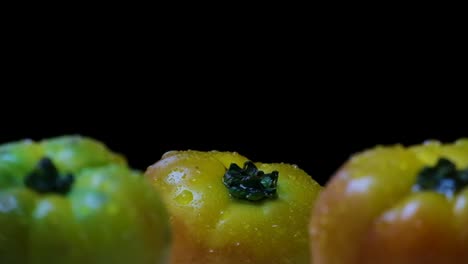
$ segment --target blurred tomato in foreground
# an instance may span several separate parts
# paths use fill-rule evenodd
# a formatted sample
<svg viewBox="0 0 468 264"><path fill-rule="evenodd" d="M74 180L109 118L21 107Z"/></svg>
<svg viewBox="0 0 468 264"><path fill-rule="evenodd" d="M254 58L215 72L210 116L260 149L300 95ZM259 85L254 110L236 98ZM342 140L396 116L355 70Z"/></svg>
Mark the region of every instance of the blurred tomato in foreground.
<svg viewBox="0 0 468 264"><path fill-rule="evenodd" d="M423 144L406 148L400 145L390 146L380 146L355 155L338 170L319 197L314 209L310 227L312 263L319 264L442 264L468 263L468 140L464 139L451 144L442 144L436 141L430 141Z"/></svg>
<svg viewBox="0 0 468 264"><path fill-rule="evenodd" d="M38 142L26 140L0 145L0 263L35 263L39 264L64 263L76 263L99 264L103 263L124 264L145 264L166 263L169 251L170 232L167 214L159 197L152 187L146 182L140 173L129 168L124 157L109 150L100 142L80 136L65 136L43 140Z"/></svg>

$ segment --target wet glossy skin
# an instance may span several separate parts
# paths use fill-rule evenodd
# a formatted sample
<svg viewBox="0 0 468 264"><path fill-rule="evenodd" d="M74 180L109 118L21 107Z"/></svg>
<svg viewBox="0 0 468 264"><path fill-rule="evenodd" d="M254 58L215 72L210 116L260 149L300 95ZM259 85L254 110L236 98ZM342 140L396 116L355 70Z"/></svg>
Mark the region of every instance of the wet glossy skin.
<svg viewBox="0 0 468 264"><path fill-rule="evenodd" d="M278 198L274 200L268 199L258 202L253 202L232 198L222 181L224 173L232 162L242 166L247 158L236 153L184 151L166 153L162 159L148 169L146 174L152 181L157 190L161 192L169 208L174 235L174 241L171 264L194 263L214 264L247 263L289 263L300 264L309 262L307 225L314 200L321 188L310 176L295 166L283 164L268 164L256 163L258 168L268 174L276 169L279 173L278 190Z"/></svg>
<svg viewBox="0 0 468 264"><path fill-rule="evenodd" d="M104 145L89 139L78 137L62 137L39 142L22 141L0 147L0 263L89 263L126 263L147 264L166 263L169 239L169 229L166 213L159 198L150 185L145 183L139 173L131 170L127 167L125 159L121 156L110 152ZM74 173L75 179L70 192L64 195L50 193L40 194L23 185L24 177L44 155L50 157L60 170Z"/></svg>
<svg viewBox="0 0 468 264"><path fill-rule="evenodd" d="M368 263L395 264L429 264L468 263L468 187L463 189L452 198L432 191L412 192L412 187L420 170L427 165L434 165L440 157L445 157L453 161L459 169L468 168L468 140L460 140L453 144L443 145L437 142L405 148L400 146L386 147L378 147L353 156L334 176L318 199L311 221L310 230L312 243L311 250L314 264L364 264Z"/></svg>

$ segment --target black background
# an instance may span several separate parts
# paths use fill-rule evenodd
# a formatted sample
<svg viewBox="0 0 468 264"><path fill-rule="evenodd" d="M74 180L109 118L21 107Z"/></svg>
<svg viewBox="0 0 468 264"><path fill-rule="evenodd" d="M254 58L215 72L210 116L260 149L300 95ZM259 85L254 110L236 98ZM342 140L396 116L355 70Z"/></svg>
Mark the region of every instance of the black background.
<svg viewBox="0 0 468 264"><path fill-rule="evenodd" d="M427 42L381 45L377 43L365 46L330 38L316 38L315 43L307 42L299 33L278 43L250 44L243 38L236 39L229 38L211 45L205 45L208 38L198 42L196 38L159 38L157 43L145 39L133 38L126 41L115 41L85 34L86 38L51 46L35 44L35 49L28 48L27 42L11 43L12 47L19 45L20 52L13 53L3 73L1 101L0 143L26 138L38 139L67 134L79 134L103 141L112 149L126 155L131 165L142 170L158 160L165 151L187 149L204 150L237 151L254 161L295 163L324 185L334 171L354 153L379 144L418 144L429 138L449 142L468 135L468 126L466 120L466 102L463 90L466 86L465 73L451 60L459 58L456 49L444 49L428 46Z"/></svg>

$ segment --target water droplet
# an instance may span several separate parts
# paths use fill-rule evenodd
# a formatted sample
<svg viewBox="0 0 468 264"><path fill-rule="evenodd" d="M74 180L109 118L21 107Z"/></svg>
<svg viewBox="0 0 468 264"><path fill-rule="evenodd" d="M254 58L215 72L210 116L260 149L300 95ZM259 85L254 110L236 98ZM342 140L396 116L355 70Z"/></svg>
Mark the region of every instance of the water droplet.
<svg viewBox="0 0 468 264"><path fill-rule="evenodd" d="M432 139L428 139L429 140L425 140L423 143L423 145L427 145L440 146L442 143L440 141Z"/></svg>
<svg viewBox="0 0 468 264"><path fill-rule="evenodd" d="M166 182L170 184L176 184L180 183L185 175L185 172L183 171L179 171L175 170L170 173L166 179Z"/></svg>
<svg viewBox="0 0 468 264"><path fill-rule="evenodd" d="M236 242L236 244L234 245L239 246L240 244L240 242Z"/></svg>
<svg viewBox="0 0 468 264"><path fill-rule="evenodd" d="M179 203L183 205L186 205L193 201L193 196L192 192L188 190L185 190L180 193L180 194L176 196L175 200Z"/></svg>

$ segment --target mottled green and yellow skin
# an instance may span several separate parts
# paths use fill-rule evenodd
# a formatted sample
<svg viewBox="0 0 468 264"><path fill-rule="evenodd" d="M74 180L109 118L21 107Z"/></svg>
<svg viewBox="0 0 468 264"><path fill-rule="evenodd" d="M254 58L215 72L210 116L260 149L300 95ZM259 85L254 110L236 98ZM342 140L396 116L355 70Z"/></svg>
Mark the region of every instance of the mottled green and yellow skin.
<svg viewBox="0 0 468 264"><path fill-rule="evenodd" d="M83 263L90 264L110 263L117 264L145 264L166 263L170 234L167 214L159 197L152 187L144 180L140 173L129 168L124 157L110 151L100 142L80 136L64 136L36 142L29 140L10 143L0 146L0 263L43 264ZM24 185L25 177L43 157L49 157L60 172L72 173L75 179L69 192L65 194L51 193L40 193Z"/></svg>
<svg viewBox="0 0 468 264"><path fill-rule="evenodd" d="M434 166L440 158L445 158L453 162L458 169L466 169L468 165L468 140L464 139L450 144L442 144L436 141L431 141L421 145L417 145L406 148L400 145L390 146L381 146L356 154L338 170L319 197L316 204L310 226L312 263L317 264L444 264L468 263L468 187L464 187L453 195L445 195L432 190L415 190L414 185L422 168Z"/></svg>
<svg viewBox="0 0 468 264"><path fill-rule="evenodd" d="M240 154L227 152L173 151L167 153L157 162L148 168L145 174L152 182L156 189L161 193L170 213L170 217L173 230L173 248L171 256L171 264L216 264L220 263L227 264L251 263L260 264L274 263L279 264L285 263L304 264L309 262L309 242L307 228L313 203L321 188L307 173L293 165L254 163L264 173L278 172L277 197L254 201L243 200L232 197L223 182L223 176L233 162L241 167L248 159Z"/></svg>

